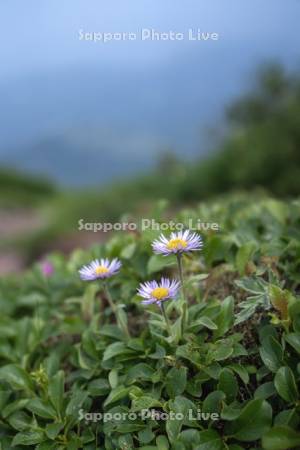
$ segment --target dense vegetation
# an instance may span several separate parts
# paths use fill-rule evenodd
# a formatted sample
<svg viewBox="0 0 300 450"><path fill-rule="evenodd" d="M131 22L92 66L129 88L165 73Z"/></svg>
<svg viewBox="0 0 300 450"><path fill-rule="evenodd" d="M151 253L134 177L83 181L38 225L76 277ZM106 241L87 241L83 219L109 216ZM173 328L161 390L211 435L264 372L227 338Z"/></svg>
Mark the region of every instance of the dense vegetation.
<svg viewBox="0 0 300 450"><path fill-rule="evenodd" d="M221 144L219 150L215 156L199 163L188 176L189 182L178 191L183 192L185 199L195 198L199 195L209 195L234 189L249 189L259 186L274 194L284 197L299 194L300 190L299 180L300 174L300 81L299 76L292 76L285 73L280 66L271 66L260 71L256 88L247 95L236 101L228 110L228 135Z"/></svg>
<svg viewBox="0 0 300 450"><path fill-rule="evenodd" d="M105 244L95 246L88 252L77 250L67 259L55 253L50 258L55 271L45 274L37 264L23 276L3 279L0 285L0 384L0 441L2 450L29 448L41 450L85 449L202 450L236 450L258 448L273 450L300 448L300 399L299 395L300 311L299 287L300 281L300 200L284 202L267 197L250 194L246 196L230 196L181 211L175 220L187 224L189 219L220 223L220 232L202 231L204 246L201 252L184 257L185 288L188 299L188 321L182 333L182 299L167 301L167 314L172 324L170 336L157 306L143 307L135 291L141 281L167 276L177 277L176 262L172 257L153 255L150 244L158 233L149 230L142 233L118 233ZM121 272L110 280L110 288L119 310L127 317L131 338L126 338L117 325L100 281L87 283L80 280L77 269L93 259L101 256L121 258L123 265ZM144 409L176 415L175 419L161 420L157 417L129 419L127 412L138 413ZM82 413L126 413L122 419L92 421ZM186 414L190 409L195 417L198 410L206 414L216 413L219 419L194 420ZM157 221L164 221L164 211L158 207L152 214Z"/></svg>
<svg viewBox="0 0 300 450"><path fill-rule="evenodd" d="M0 207L20 207L18 206L26 207L35 205L43 200L50 198L55 194L55 188L49 181L39 178L32 177L31 175L21 174L17 171L6 168L0 168Z"/></svg>

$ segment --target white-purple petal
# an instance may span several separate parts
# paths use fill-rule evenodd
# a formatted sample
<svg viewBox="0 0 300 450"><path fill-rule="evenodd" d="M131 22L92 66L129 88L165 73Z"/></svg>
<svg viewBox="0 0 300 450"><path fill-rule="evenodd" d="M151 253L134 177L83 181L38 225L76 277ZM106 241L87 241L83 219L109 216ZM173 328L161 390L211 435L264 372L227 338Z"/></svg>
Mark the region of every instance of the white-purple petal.
<svg viewBox="0 0 300 450"><path fill-rule="evenodd" d="M178 293L179 288L181 284L176 280L171 280L167 278L162 277L159 283L154 280L150 282L141 283L139 288L137 289L138 295L144 299L141 303L145 305L155 303L159 305L164 301L171 299L175 299ZM166 293L164 297L155 297L155 293L154 291L159 288L162 289L166 289Z"/></svg>
<svg viewBox="0 0 300 450"><path fill-rule="evenodd" d="M152 246L154 253L161 254L165 255L181 253L199 250L202 248L202 240L200 236L196 233L192 233L188 230L182 231L181 229L178 233L172 232L168 240L162 233L159 238L153 241ZM180 242L174 247L170 247L170 241L175 240L183 241L182 246Z"/></svg>
<svg viewBox="0 0 300 450"><path fill-rule="evenodd" d="M108 278L114 275L118 272L121 267L121 262L116 258L110 262L107 258L105 259L101 258L100 261L96 259L92 261L87 265L84 266L79 270L80 278L85 281L92 281L98 279L103 279ZM103 272L97 272L98 268L104 269Z"/></svg>

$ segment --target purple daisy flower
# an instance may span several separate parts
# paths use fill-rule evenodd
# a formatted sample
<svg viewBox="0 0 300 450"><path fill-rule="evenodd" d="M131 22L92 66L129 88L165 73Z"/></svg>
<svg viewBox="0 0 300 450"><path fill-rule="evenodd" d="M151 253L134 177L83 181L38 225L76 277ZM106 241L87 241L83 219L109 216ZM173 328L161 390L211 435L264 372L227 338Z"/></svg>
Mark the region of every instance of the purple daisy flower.
<svg viewBox="0 0 300 450"><path fill-rule="evenodd" d="M171 280L167 278L161 278L160 282L153 281L147 282L140 284L140 288L138 290L138 295L144 298L144 300L142 300L142 304L149 304L156 303L159 305L164 301L176 297L180 286L180 282L176 280Z"/></svg>
<svg viewBox="0 0 300 450"><path fill-rule="evenodd" d="M121 267L121 262L116 258L111 261L107 259L97 259L93 261L88 265L84 266L79 270L80 278L85 281L92 281L98 279L105 279L110 277L114 275L118 272Z"/></svg>
<svg viewBox="0 0 300 450"><path fill-rule="evenodd" d="M168 255L188 252L199 250L202 248L203 244L201 237L198 234L190 232L190 230L180 231L176 233L172 232L168 240L162 233L159 238L152 243L153 251L158 254Z"/></svg>

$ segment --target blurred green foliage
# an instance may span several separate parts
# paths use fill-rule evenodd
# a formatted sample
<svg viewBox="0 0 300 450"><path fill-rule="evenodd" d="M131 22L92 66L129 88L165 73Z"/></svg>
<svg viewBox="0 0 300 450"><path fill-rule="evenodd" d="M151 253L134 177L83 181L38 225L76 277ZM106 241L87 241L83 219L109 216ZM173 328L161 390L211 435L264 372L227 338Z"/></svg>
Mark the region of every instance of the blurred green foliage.
<svg viewBox="0 0 300 450"><path fill-rule="evenodd" d="M1 168L0 169L0 207L27 206L31 206L38 203L45 198L49 198L55 194L56 190L51 182L41 177L40 178L20 173L10 168Z"/></svg>
<svg viewBox="0 0 300 450"><path fill-rule="evenodd" d="M124 212L130 212L135 216L148 211L154 201L164 198L170 201L171 208L175 208L230 191L262 189L282 198L298 195L300 190L300 75L292 75L284 71L282 67L277 65L270 65L259 70L255 86L249 93L236 100L227 110L227 132L222 141L209 156L189 164L169 154L163 155L154 170L150 174L140 176L111 185L87 190L60 191L53 195L53 187L46 182L4 172L1 177L0 201L8 203L12 200L24 206L42 199L42 214L47 225L30 239L26 236L18 243L33 255L38 253L42 243L53 240L58 235L76 231L78 220L83 218L86 222L117 221Z"/></svg>
<svg viewBox="0 0 300 450"><path fill-rule="evenodd" d="M189 200L234 189L251 189L258 186L262 187L270 192L283 197L300 194L300 76L291 76L284 72L280 66L274 65L263 68L259 74L256 86L253 91L236 101L227 111L228 123L229 127L226 137L215 155L191 167L185 180L179 188L177 194L182 200Z"/></svg>

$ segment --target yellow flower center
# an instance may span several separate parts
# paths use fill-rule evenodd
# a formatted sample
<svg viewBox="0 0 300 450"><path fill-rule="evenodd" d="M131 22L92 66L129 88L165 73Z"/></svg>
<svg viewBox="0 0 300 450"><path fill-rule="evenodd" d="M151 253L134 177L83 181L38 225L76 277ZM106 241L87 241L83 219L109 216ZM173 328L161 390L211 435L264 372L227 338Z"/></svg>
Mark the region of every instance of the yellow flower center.
<svg viewBox="0 0 300 450"><path fill-rule="evenodd" d="M156 287L152 292L152 296L158 300L160 300L164 298L168 295L169 291L167 288L161 287Z"/></svg>
<svg viewBox="0 0 300 450"><path fill-rule="evenodd" d="M107 267L103 266L98 266L95 270L96 275L99 275L107 273L110 270Z"/></svg>
<svg viewBox="0 0 300 450"><path fill-rule="evenodd" d="M187 242L184 240L179 238L175 238L170 240L167 245L168 249L172 250L177 249L182 249L186 247L187 246Z"/></svg>

